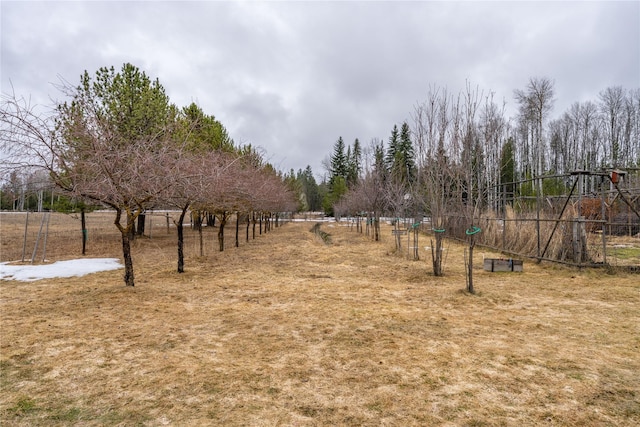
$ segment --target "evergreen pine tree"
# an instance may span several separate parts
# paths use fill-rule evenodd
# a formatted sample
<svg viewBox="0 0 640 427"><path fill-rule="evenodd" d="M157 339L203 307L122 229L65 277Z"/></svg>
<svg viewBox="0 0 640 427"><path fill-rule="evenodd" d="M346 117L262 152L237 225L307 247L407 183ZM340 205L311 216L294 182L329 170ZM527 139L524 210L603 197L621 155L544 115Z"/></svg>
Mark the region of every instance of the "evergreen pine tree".
<svg viewBox="0 0 640 427"><path fill-rule="evenodd" d="M394 125L391 135L389 139L389 146L388 146L385 158L385 166L387 170L391 176L395 176L397 172L397 158L399 150L399 135L397 125Z"/></svg>
<svg viewBox="0 0 640 427"><path fill-rule="evenodd" d="M342 137L339 137L334 146L334 151L330 158L329 170L330 174L328 185L328 190L323 199L323 207L326 214L333 215L333 205L339 201L342 196L346 193L347 189L348 164L347 159L347 154L345 154L345 145Z"/></svg>
<svg viewBox="0 0 640 427"><path fill-rule="evenodd" d="M399 147L399 153L397 157L400 163L399 167L401 168L400 175L403 181L410 184L415 180L416 172L415 161L414 159L415 155L411 139L411 133L408 125L405 121L401 127Z"/></svg>
<svg viewBox="0 0 640 427"><path fill-rule="evenodd" d="M329 181L329 185L332 186L338 176L339 177L346 181L347 174L347 158L345 152L345 146L342 137L339 137L334 146L334 151L331 157L330 162L330 171L331 175Z"/></svg>
<svg viewBox="0 0 640 427"><path fill-rule="evenodd" d="M395 124L389 141L389 146L386 153L385 162L389 175L394 179L407 185L413 182L416 174L414 156L414 152L412 143L410 130L408 124L404 122L399 133Z"/></svg>
<svg viewBox="0 0 640 427"><path fill-rule="evenodd" d="M356 138L353 145L353 149L350 153L348 164L348 176L347 183L349 187L350 187L356 184L359 178L362 169L361 160L362 152L359 140Z"/></svg>
<svg viewBox="0 0 640 427"><path fill-rule="evenodd" d="M347 146L346 158L346 162L345 179L347 183L347 185L350 185L352 178L352 157L351 146Z"/></svg>
<svg viewBox="0 0 640 427"><path fill-rule="evenodd" d="M501 151L500 166L500 180L502 197L503 203L509 200L512 200L514 195L515 187L513 183L516 177L515 170L515 155L513 138L509 138L507 142L503 146Z"/></svg>
<svg viewBox="0 0 640 427"><path fill-rule="evenodd" d="M306 204L306 209L310 211L320 211L322 208L321 198L319 188L313 175L311 167L308 164L304 171L300 170L298 171L297 180L300 184Z"/></svg>

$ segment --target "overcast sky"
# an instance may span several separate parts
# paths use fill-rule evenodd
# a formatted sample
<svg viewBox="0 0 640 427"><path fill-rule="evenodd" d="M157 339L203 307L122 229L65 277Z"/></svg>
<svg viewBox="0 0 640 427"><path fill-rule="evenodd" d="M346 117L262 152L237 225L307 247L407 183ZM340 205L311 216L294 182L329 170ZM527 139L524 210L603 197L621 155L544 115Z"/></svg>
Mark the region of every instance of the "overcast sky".
<svg viewBox="0 0 640 427"><path fill-rule="evenodd" d="M549 77L555 84L556 100L553 116L558 116L576 101L597 100L599 91L617 84L627 89L640 88L640 2L319 2L181 2L177 1L115 2L18 2L1 0L1 92L15 92L43 104L62 97L53 85L60 76L75 85L84 69L93 74L98 68L131 62L153 78L158 78L174 104L183 107L195 100L207 114L213 114L226 126L236 143L250 143L266 150L266 158L280 170L305 168L309 164L318 178L325 172L321 163L330 153L339 135L350 145L356 137L367 146L373 137L388 140L393 125L409 119L416 103L424 101L430 86L446 87L450 92L458 92L469 82L514 109L513 89L524 89L530 77Z"/></svg>

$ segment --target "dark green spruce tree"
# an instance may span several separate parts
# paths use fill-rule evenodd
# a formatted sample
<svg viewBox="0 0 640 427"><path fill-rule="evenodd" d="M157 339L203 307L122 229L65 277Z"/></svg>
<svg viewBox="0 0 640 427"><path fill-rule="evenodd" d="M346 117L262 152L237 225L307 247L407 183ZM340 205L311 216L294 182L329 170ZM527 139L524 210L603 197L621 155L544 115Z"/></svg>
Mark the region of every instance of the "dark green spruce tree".
<svg viewBox="0 0 640 427"><path fill-rule="evenodd" d="M316 212L322 210L322 199L321 201L318 185L315 179L310 165L307 165L304 171L300 169L297 174L296 179L299 184L301 191L301 196L304 200L305 210Z"/></svg>
<svg viewBox="0 0 640 427"><path fill-rule="evenodd" d="M408 125L405 121L401 127L400 135L399 152L397 156L399 163L398 169L401 169L401 176L403 181L409 184L413 184L416 176L415 154L411 138L411 133Z"/></svg>
<svg viewBox="0 0 640 427"><path fill-rule="evenodd" d="M396 124L389 139L389 146L385 158L385 162L389 175L393 179L403 183L408 186L415 180L416 172L413 147L410 130L408 124L404 121L399 132Z"/></svg>
<svg viewBox="0 0 640 427"><path fill-rule="evenodd" d="M358 139L356 138L353 145L353 149L349 149L348 163L347 184L350 188L354 186L357 182L359 178L362 171L362 151L360 143Z"/></svg>
<svg viewBox="0 0 640 427"><path fill-rule="evenodd" d="M345 150L345 145L342 137L339 137L334 146L333 152L330 159L330 175L329 184L332 185L339 178L346 180L348 169L347 156Z"/></svg>
<svg viewBox="0 0 640 427"><path fill-rule="evenodd" d="M345 149L345 145L342 137L339 137L334 146L333 152L330 158L329 170L330 174L328 185L328 192L323 202L324 211L329 215L333 215L333 205L346 193L347 189L348 164Z"/></svg>
<svg viewBox="0 0 640 427"><path fill-rule="evenodd" d="M387 148L385 159L385 167L391 177L396 177L398 173L399 159L400 145L399 134L398 130L397 125L394 125L391 135L389 139L389 145Z"/></svg>
<svg viewBox="0 0 640 427"><path fill-rule="evenodd" d="M509 138L502 148L500 162L500 183L501 205L504 210L504 206L512 202L514 198L515 186L514 182L516 178L515 158L514 143L512 138Z"/></svg>

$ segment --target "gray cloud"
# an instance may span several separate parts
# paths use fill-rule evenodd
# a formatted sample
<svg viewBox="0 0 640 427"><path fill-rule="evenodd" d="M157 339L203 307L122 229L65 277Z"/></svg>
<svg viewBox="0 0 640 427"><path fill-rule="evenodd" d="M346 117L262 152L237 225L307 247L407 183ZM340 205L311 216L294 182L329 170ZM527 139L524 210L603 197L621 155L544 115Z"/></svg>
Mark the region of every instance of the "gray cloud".
<svg viewBox="0 0 640 427"><path fill-rule="evenodd" d="M640 87L640 2L209 2L1 2L1 91L9 92L11 80L17 93L43 103L60 96L51 84L59 75L74 84L85 69L92 72L103 66L119 67L129 61L163 83L172 101L181 107L193 101L222 121L236 141L264 147L268 159L281 170L298 169L310 164L318 176L323 173L321 164L340 135L350 144L357 136L366 146L373 137L387 139L393 125L409 118L415 104L425 99L429 86L447 87L454 94L468 83L507 101L508 111L514 111L513 90L524 87L531 76L544 76L554 79L557 99L554 115L559 115L574 102L597 98L597 93L608 86Z"/></svg>

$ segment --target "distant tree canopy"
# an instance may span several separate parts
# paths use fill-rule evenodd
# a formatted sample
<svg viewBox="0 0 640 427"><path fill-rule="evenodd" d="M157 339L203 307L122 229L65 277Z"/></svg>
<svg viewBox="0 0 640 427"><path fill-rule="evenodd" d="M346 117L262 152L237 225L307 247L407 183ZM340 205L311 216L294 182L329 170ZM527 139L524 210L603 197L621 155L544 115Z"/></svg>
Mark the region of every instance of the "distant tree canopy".
<svg viewBox="0 0 640 427"><path fill-rule="evenodd" d="M304 170L300 169L294 177L293 170L291 171L291 175L294 179L295 183L295 188L298 193L298 200L300 201L299 210L304 211L311 211L316 212L322 210L322 199L319 186L315 179L310 165L308 165Z"/></svg>
<svg viewBox="0 0 640 427"><path fill-rule="evenodd" d="M341 135L334 144L333 151L330 157L328 166L329 178L327 185L327 191L322 200L322 206L326 214L333 215L333 205L338 202L348 189L356 185L362 170L362 148L357 137L352 145L346 146Z"/></svg>

